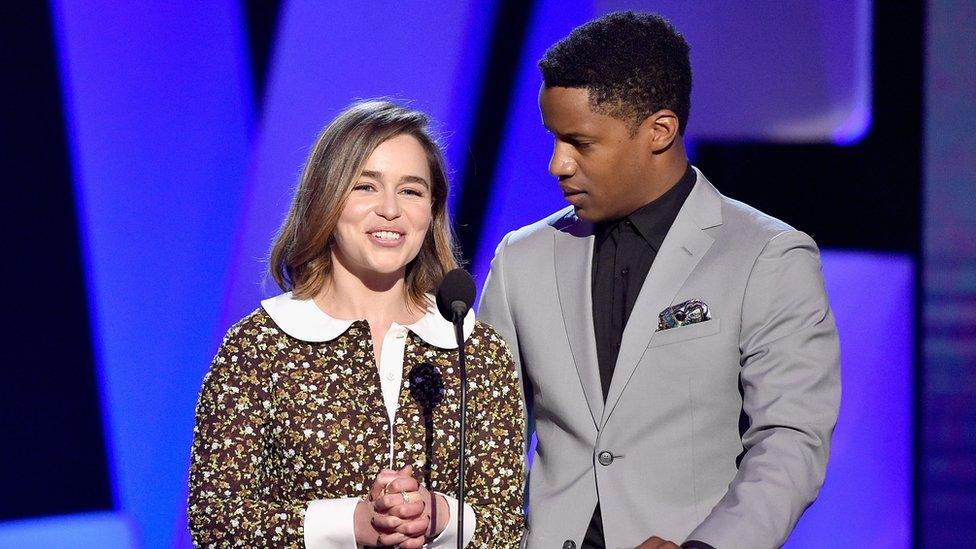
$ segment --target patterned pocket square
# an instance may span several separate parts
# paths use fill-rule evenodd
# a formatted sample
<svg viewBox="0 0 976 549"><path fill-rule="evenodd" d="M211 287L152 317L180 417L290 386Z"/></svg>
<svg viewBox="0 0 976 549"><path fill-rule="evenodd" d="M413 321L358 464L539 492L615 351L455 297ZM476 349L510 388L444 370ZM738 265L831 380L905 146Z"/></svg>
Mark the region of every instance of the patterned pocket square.
<svg viewBox="0 0 976 549"><path fill-rule="evenodd" d="M702 322L710 320L711 316L708 307L703 301L696 299L692 299L679 304L668 307L659 314L659 323L657 331L661 331L683 326Z"/></svg>

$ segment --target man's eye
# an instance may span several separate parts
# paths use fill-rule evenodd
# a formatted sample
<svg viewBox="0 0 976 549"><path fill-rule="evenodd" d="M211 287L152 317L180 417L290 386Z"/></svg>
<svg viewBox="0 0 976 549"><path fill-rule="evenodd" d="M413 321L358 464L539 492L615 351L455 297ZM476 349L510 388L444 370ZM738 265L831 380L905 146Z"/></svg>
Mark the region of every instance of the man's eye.
<svg viewBox="0 0 976 549"><path fill-rule="evenodd" d="M569 145L578 150L584 150L588 148L592 145L592 142L569 138L566 141Z"/></svg>

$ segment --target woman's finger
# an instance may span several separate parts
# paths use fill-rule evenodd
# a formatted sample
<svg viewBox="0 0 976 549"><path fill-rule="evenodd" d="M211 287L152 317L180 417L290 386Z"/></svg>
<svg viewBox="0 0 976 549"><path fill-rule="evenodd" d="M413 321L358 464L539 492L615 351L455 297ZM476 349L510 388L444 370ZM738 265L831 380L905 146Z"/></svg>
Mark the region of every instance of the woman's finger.
<svg viewBox="0 0 976 549"><path fill-rule="evenodd" d="M420 536L426 533L429 528L429 516L425 513L416 519L405 521L401 520L401 524L396 527L396 531L412 537Z"/></svg>
<svg viewBox="0 0 976 549"><path fill-rule="evenodd" d="M419 483L411 477L398 476L387 486L387 494L392 494L404 492L414 492L419 490Z"/></svg>
<svg viewBox="0 0 976 549"><path fill-rule="evenodd" d="M375 500L384 495L382 490L387 489L391 483L398 478L398 473L399 472L387 469L382 469L377 475L370 490L370 499Z"/></svg>
<svg viewBox="0 0 976 549"><path fill-rule="evenodd" d="M375 512L383 514L391 514L404 518L410 519L419 516L427 506L427 502L423 499L420 492L402 492L398 493L391 493L381 497L373 502Z"/></svg>
<svg viewBox="0 0 976 549"><path fill-rule="evenodd" d="M411 537L397 545L402 549L418 549L424 546L426 539L423 535L418 537Z"/></svg>
<svg viewBox="0 0 976 549"><path fill-rule="evenodd" d="M375 514L371 518L370 525L376 530L381 533L393 533L399 530L397 529L404 524L404 520L396 516L385 514Z"/></svg>
<svg viewBox="0 0 976 549"><path fill-rule="evenodd" d="M395 506L388 511L387 514L406 520L411 520L422 516L426 510L426 505L421 502L413 502L408 504Z"/></svg>
<svg viewBox="0 0 976 549"><path fill-rule="evenodd" d="M377 546L391 546L398 545L411 538L403 534L396 532L388 534L380 533L377 538Z"/></svg>

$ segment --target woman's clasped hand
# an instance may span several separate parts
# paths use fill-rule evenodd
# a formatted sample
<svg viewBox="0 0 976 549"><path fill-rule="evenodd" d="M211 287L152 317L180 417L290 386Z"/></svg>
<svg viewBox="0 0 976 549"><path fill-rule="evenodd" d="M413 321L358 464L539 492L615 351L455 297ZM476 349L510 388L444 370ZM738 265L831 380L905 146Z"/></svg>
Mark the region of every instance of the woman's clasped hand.
<svg viewBox="0 0 976 549"><path fill-rule="evenodd" d="M357 506L355 519L357 543L369 546L398 546L403 549L419 548L442 532L446 526L448 511L446 500L442 497L430 492L413 477L413 469L409 465L398 471L383 468L375 478L368 497Z"/></svg>

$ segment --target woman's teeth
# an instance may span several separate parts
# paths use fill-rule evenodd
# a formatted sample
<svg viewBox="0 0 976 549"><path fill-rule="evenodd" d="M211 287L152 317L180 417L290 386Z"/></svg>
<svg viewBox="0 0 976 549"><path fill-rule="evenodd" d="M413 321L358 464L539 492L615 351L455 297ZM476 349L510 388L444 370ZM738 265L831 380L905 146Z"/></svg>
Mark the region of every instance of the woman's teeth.
<svg viewBox="0 0 976 549"><path fill-rule="evenodd" d="M380 231L372 233L375 237L382 240L393 241L398 240L402 235L398 233L389 231Z"/></svg>

